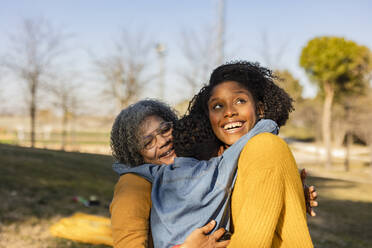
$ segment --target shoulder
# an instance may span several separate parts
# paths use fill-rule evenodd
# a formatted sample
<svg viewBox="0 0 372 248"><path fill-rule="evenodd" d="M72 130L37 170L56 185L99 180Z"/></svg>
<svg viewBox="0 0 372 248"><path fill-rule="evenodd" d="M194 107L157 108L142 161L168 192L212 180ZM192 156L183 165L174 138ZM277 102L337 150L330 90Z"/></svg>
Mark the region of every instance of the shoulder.
<svg viewBox="0 0 372 248"><path fill-rule="evenodd" d="M255 136L249 141L247 143L244 148L245 149L251 148L260 149L265 151L275 149L287 149L288 147L287 143L281 138L278 136L271 133L262 133Z"/></svg>
<svg viewBox="0 0 372 248"><path fill-rule="evenodd" d="M111 209L115 206L122 208L126 206L140 205L145 206L151 206L151 184L145 179L140 176L134 174L128 173L129 174L122 175L115 186L114 195L111 205Z"/></svg>
<svg viewBox="0 0 372 248"><path fill-rule="evenodd" d="M292 157L291 152L286 142L281 138L276 135L269 133L262 133L257 135L247 142L240 155L240 159L246 162L255 164L258 162L262 162L264 161L267 166L274 166L278 161Z"/></svg>
<svg viewBox="0 0 372 248"><path fill-rule="evenodd" d="M127 195L140 193L141 194L151 193L151 183L142 177L138 175L130 173L121 176L120 177L116 185L115 184L114 197L118 195L123 195L123 194Z"/></svg>

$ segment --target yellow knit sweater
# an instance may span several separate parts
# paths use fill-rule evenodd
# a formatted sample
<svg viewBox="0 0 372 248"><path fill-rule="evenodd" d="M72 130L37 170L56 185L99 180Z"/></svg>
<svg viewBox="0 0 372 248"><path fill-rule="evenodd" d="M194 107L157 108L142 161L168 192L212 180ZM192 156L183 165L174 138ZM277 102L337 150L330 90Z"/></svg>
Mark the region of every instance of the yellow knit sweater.
<svg viewBox="0 0 372 248"><path fill-rule="evenodd" d="M149 236L149 222L151 203L151 184L145 179L137 175L131 174L126 174L121 176L115 187L114 196L110 206L111 220L111 224L114 248L143 248L152 247L152 239L150 234Z"/></svg>
<svg viewBox="0 0 372 248"><path fill-rule="evenodd" d="M249 141L241 153L238 165L238 175L232 197L232 216L234 231L229 248L252 247L256 248L273 247L299 247L304 248L313 247L307 226L305 206L303 189L295 161L286 143L275 135L265 133L256 136ZM141 177L131 174L126 174L120 178L115 188L114 197L110 207L114 244L116 248L128 247L143 248L148 247L149 222L151 184Z"/></svg>
<svg viewBox="0 0 372 248"><path fill-rule="evenodd" d="M238 166L238 174L232 197L232 216L234 231L229 248L242 247L253 247L257 248L274 247L294 247L304 248L313 247L307 226L304 194L302 185L295 161L286 143L282 139L272 134L264 133L254 137L247 143L240 156Z"/></svg>

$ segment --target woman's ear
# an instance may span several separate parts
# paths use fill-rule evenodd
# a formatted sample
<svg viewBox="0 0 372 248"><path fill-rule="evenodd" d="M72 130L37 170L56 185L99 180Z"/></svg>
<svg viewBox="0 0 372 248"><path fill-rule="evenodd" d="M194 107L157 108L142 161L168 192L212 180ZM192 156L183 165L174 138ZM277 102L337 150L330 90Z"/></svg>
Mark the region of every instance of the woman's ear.
<svg viewBox="0 0 372 248"><path fill-rule="evenodd" d="M257 109L256 107L257 111L257 114L258 118L262 119L263 118L265 117L264 110L264 105L260 100L257 104Z"/></svg>

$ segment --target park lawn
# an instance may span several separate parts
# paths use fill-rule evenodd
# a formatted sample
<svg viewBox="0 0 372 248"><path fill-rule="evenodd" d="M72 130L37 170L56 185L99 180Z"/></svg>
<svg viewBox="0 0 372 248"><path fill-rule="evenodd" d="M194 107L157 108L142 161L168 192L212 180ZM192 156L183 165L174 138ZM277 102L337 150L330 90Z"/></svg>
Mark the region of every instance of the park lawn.
<svg viewBox="0 0 372 248"><path fill-rule="evenodd" d="M339 180L315 177L309 177L308 183L315 185L319 194L319 206L316 210L317 214L316 218L309 218L310 231L315 247L324 247L328 248L339 247L345 247L361 248L372 247L372 183L360 183L351 181Z"/></svg>
<svg viewBox="0 0 372 248"><path fill-rule="evenodd" d="M112 158L108 156L47 150L43 149L34 149L0 144L0 243L0 247L106 247L82 244L52 237L49 233L49 226L63 217L69 216L76 212L95 214L108 217L109 213L108 207L113 195L113 188L118 176L111 170ZM74 196L80 196L88 199L92 194L100 200L100 206L86 207L82 204L72 200Z"/></svg>
<svg viewBox="0 0 372 248"><path fill-rule="evenodd" d="M26 148L0 144L0 248L26 247L71 247L78 248L107 247L105 246L89 245L52 237L48 231L49 227L62 217L69 216L76 212L82 212L101 215L107 217L109 213L108 206L112 197L113 187L118 177L111 171L112 158L109 156ZM318 215L314 218L309 218L310 229L315 246L323 248L344 247L372 247L372 184L353 182L315 177L308 177L308 183L316 185L319 196L320 205L316 210ZM89 198L90 195L96 195L102 204L96 207L85 207L81 204L71 201L74 196Z"/></svg>

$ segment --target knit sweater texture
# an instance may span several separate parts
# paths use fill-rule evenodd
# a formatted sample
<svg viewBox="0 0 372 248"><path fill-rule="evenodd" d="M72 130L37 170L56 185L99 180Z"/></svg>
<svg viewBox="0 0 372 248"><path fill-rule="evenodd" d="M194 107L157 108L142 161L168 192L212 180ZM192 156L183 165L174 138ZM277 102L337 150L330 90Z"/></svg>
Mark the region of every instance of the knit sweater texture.
<svg viewBox="0 0 372 248"><path fill-rule="evenodd" d="M309 248L313 247L307 224L306 211L303 188L294 158L287 144L280 137L267 133L263 133L253 138L247 143L240 156L238 166L238 174L234 190L232 196L232 215L234 230L229 248L246 247L255 247L264 248L268 247L297 248Z"/></svg>

